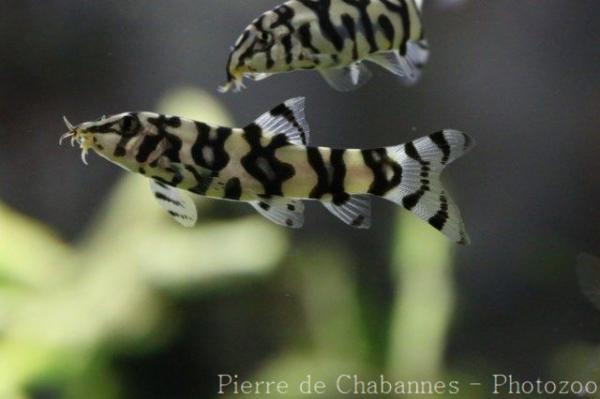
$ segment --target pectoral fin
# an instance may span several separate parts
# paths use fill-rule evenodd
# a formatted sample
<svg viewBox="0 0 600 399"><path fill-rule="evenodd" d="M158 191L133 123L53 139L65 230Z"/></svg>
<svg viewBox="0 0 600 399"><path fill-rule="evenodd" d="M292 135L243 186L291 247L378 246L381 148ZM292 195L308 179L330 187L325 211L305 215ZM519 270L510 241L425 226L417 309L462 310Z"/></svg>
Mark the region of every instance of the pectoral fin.
<svg viewBox="0 0 600 399"><path fill-rule="evenodd" d="M191 198L182 191L150 178L150 183L151 189L160 206L172 216L177 222L186 227L192 227L196 224L197 218L197 210L195 205Z"/></svg>

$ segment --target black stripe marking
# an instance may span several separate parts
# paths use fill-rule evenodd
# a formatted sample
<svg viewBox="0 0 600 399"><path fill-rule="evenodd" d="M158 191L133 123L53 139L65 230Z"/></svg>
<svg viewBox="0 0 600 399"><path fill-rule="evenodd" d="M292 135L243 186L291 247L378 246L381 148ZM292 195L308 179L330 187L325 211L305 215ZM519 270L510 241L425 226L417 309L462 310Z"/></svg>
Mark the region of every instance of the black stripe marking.
<svg viewBox="0 0 600 399"><path fill-rule="evenodd" d="M312 43L312 35L310 31L310 23L305 23L299 27L298 31L298 35L302 45L304 47L311 50L315 54L319 54L320 52ZM315 58L314 61L316 64L320 64L318 58Z"/></svg>
<svg viewBox="0 0 600 399"><path fill-rule="evenodd" d="M295 170L292 165L279 161L275 155L275 151L280 148L290 144L283 133L273 137L267 146L263 147L261 143L262 129L254 123L244 128L244 137L250 146L250 150L241 160L241 164L248 173L263 185L265 192L261 195L272 196L283 196L282 187L283 182L289 179L295 175ZM272 173L267 174L259 164L266 165Z"/></svg>
<svg viewBox="0 0 600 399"><path fill-rule="evenodd" d="M89 131L96 133L107 133L112 132L120 135L121 139L117 144L113 153L115 157L123 157L127 155L126 146L131 139L139 133L141 126L138 115L134 113L130 113L118 122L98 127L94 127ZM113 128L118 124L118 129ZM129 122L124 122L126 118Z"/></svg>
<svg viewBox="0 0 600 399"><path fill-rule="evenodd" d="M411 26L410 15L409 17L408 7L404 1L403 3L404 7L402 9L401 15L403 27L403 35L401 43L399 49L401 56L405 56L407 52L407 43L410 36Z"/></svg>
<svg viewBox="0 0 600 399"><path fill-rule="evenodd" d="M378 51L377 45L375 39L374 29L371 21L367 12L367 8L371 2L370 0L343 0L345 3L354 7L359 11L360 17L360 23L363 29L365 36L370 48L370 52L373 53Z"/></svg>
<svg viewBox="0 0 600 399"><path fill-rule="evenodd" d="M284 47L284 52L285 50L286 57L285 61L287 65L289 65L293 62L292 45L291 34L289 34L282 37L281 42Z"/></svg>
<svg viewBox="0 0 600 399"><path fill-rule="evenodd" d="M293 125L296 130L300 133L301 140L304 145L308 144L307 143L307 139L306 132L303 128L298 122L292 110L283 103L282 103L270 111L270 115L273 117L278 117L280 116L284 118Z"/></svg>
<svg viewBox="0 0 600 399"><path fill-rule="evenodd" d="M273 29L281 25L285 25L291 33L295 30L291 23L293 18L295 14L294 10L286 5L280 5L273 10L278 17L276 21L271 24L270 28Z"/></svg>
<svg viewBox="0 0 600 399"><path fill-rule="evenodd" d="M155 151L159 143L162 141L163 137L160 135L148 135L143 138L142 144L140 146L136 155L136 161L139 163L145 163L148 159L151 153Z"/></svg>
<svg viewBox="0 0 600 399"><path fill-rule="evenodd" d="M242 192L240 179L236 177L237 178L232 178L226 183L225 187L225 191L224 198L232 200L239 200L241 196Z"/></svg>
<svg viewBox="0 0 600 399"><path fill-rule="evenodd" d="M236 67L237 68L241 67L247 59L251 57L254 53L254 45L250 44L243 53L239 55L238 61Z"/></svg>
<svg viewBox="0 0 600 399"><path fill-rule="evenodd" d="M173 217L177 219L179 218L180 219L191 220L191 218L186 215L180 214L174 211L170 210L167 212Z"/></svg>
<svg viewBox="0 0 600 399"><path fill-rule="evenodd" d="M412 159L418 162L421 166L421 176L424 180L421 180L421 188L416 192L406 196L403 199L403 205L406 209L411 210L415 207L426 192L430 191L429 180L426 179L429 177L430 167L430 162L423 160L418 151L414 145L414 142L411 142L404 145L404 149L407 156Z"/></svg>
<svg viewBox="0 0 600 399"><path fill-rule="evenodd" d="M190 188L189 191L201 195L205 195L210 187L212 182L215 177L218 177L218 173L208 174L204 173L200 173L196 168L191 165L185 165L186 170L188 170L194 177L197 183L194 187Z"/></svg>
<svg viewBox="0 0 600 399"><path fill-rule="evenodd" d="M323 35L327 39L333 44L337 51L341 51L343 48L343 39L337 31L330 18L330 14L331 0L322 0L318 1L308 0L297 0L302 4L314 12L318 19L319 25Z"/></svg>
<svg viewBox="0 0 600 399"><path fill-rule="evenodd" d="M393 189L401 184L403 171L401 165L388 156L387 151L384 147L380 149L370 150L363 150L362 155L365 163L372 171L374 178L368 192L374 195L383 196ZM389 167L393 172L392 176L389 180L386 171Z"/></svg>
<svg viewBox="0 0 600 399"><path fill-rule="evenodd" d="M122 136L120 140L117 144L114 151L113 155L116 157L122 157L126 156L127 152L126 151L126 147L127 143L131 140L131 137L123 136Z"/></svg>
<svg viewBox="0 0 600 399"><path fill-rule="evenodd" d="M119 126L121 134L125 136L133 136L137 134L141 126L139 119L136 114L128 114L122 118L119 122Z"/></svg>
<svg viewBox="0 0 600 399"><path fill-rule="evenodd" d="M173 177L169 185L176 187L182 182L184 178L180 171L178 167L172 166L166 169L169 172L173 173Z"/></svg>
<svg viewBox="0 0 600 399"><path fill-rule="evenodd" d="M443 158L441 162L444 166L448 161L451 154L451 149L450 145L446 139L443 131L440 131L430 135L429 137L443 153Z"/></svg>
<svg viewBox="0 0 600 399"><path fill-rule="evenodd" d="M403 34L399 49L402 56L406 55L407 45L410 35L411 27L410 14L409 16L408 6L405 0L400 0L401 5L396 4L389 0L380 0L389 10L400 15L402 23L403 29Z"/></svg>
<svg viewBox="0 0 600 399"><path fill-rule="evenodd" d="M195 122L198 133L196 140L191 150L192 158L197 165L213 171L219 171L225 168L229 162L230 158L224 147L226 141L232 133L232 129L223 127L216 128L215 137L216 138L210 139L211 127L201 122ZM207 146L213 154L212 162L208 162L204 157L204 150Z"/></svg>
<svg viewBox="0 0 600 399"><path fill-rule="evenodd" d="M180 152L182 145L182 141L177 135L166 133L165 137L167 144L167 148L163 154L163 156L167 157L171 162L176 163L181 163L180 156Z"/></svg>
<svg viewBox="0 0 600 399"><path fill-rule="evenodd" d="M419 189L418 191L412 194L405 196L402 201L403 205L406 209L411 210L417 205L421 198L425 195L426 191L422 190L424 189Z"/></svg>
<svg viewBox="0 0 600 399"><path fill-rule="evenodd" d="M280 5L273 10L277 17L276 21L271 24L270 29L272 30L282 25L286 27L288 31L288 34L283 36L281 40L286 56L286 64L289 65L293 62L292 46L293 48L292 39L292 35L295 31L295 29L291 22L295 14L294 10L286 5Z"/></svg>
<svg viewBox="0 0 600 399"><path fill-rule="evenodd" d="M105 133L113 133L120 134L120 130L115 126L118 123L116 122L112 123L108 123L103 125L92 126L86 129L89 133L96 133L100 134Z"/></svg>
<svg viewBox="0 0 600 399"><path fill-rule="evenodd" d="M163 129L163 130L167 127L171 127L176 128L181 127L182 122L180 118L176 116L172 116L168 117L165 115L160 115L156 118L148 118L148 122L154 125L159 129Z"/></svg>
<svg viewBox="0 0 600 399"><path fill-rule="evenodd" d="M231 69L233 58L234 53L242 46L242 44L246 42L250 35L250 31L249 30L245 30L241 36L239 37L231 51L229 55L226 68L227 80L229 82L233 81L235 79L231 72Z"/></svg>
<svg viewBox="0 0 600 399"><path fill-rule="evenodd" d="M163 201L170 203L177 206L181 207L184 205L179 201L175 200L161 193L157 192L156 191L155 196L156 198Z"/></svg>
<svg viewBox="0 0 600 399"><path fill-rule="evenodd" d="M353 50L352 54L353 60L357 60L359 58L358 49L358 44L356 40L356 28L354 19L348 14L343 14L341 17L342 22L350 37L353 43Z"/></svg>
<svg viewBox="0 0 600 399"><path fill-rule="evenodd" d="M89 133L115 133L121 135L121 128L119 124L120 120L116 122L112 122L106 123L102 125L91 126L86 129Z"/></svg>
<svg viewBox="0 0 600 399"><path fill-rule="evenodd" d="M154 178L156 184L161 187L165 189L169 189L169 186L167 182L163 179L159 177L153 177L153 180Z"/></svg>
<svg viewBox="0 0 600 399"><path fill-rule="evenodd" d="M340 206L346 203L350 199L350 195L345 190L345 186L344 181L347 173L347 169L345 164L344 157L346 150L340 149L332 149L330 154L329 167L325 164L322 154L317 147L307 147L307 156L309 164L313 169L317 177L317 183L310 192L309 197L315 199L320 199L326 194L332 194L332 201L335 205Z"/></svg>
<svg viewBox="0 0 600 399"><path fill-rule="evenodd" d="M335 149L331 149L330 161L332 169L331 178L331 182L329 190L333 197L332 202L338 206L342 205L350 199L350 195L345 192L344 181L347 170L343 157L344 157L345 150Z"/></svg>
<svg viewBox="0 0 600 399"><path fill-rule="evenodd" d="M448 201L443 192L440 196L440 210L432 217L428 221L430 225L441 231L444 227L446 223L449 218L448 209Z"/></svg>
<svg viewBox="0 0 600 399"><path fill-rule="evenodd" d="M379 26L380 26L386 38L389 42L389 49L393 48L395 32L393 25L387 16L383 15L379 15L381 16L378 19Z"/></svg>
<svg viewBox="0 0 600 399"><path fill-rule="evenodd" d="M146 135L141 144L136 155L136 161L140 163L145 163L149 157L157 148L161 141L171 135L172 141L168 142L168 148L165 152L175 159L179 160L179 149L182 142L175 136L170 134L165 130L169 127L177 128L181 126L182 123L180 118L175 116L171 117L168 117L164 115L159 115L154 118L148 118L148 122L156 127L157 131L157 135Z"/></svg>
<svg viewBox="0 0 600 399"><path fill-rule="evenodd" d="M328 174L321 154L318 148L314 147L308 147L307 152L308 162L315 172L317 176L318 181L314 188L312 189L310 194L310 198L319 199L328 192L328 185L329 187L328 178Z"/></svg>
<svg viewBox="0 0 600 399"><path fill-rule="evenodd" d="M423 165L429 165L429 162L424 161L421 157L413 142L412 142L405 144L404 149L407 156Z"/></svg>

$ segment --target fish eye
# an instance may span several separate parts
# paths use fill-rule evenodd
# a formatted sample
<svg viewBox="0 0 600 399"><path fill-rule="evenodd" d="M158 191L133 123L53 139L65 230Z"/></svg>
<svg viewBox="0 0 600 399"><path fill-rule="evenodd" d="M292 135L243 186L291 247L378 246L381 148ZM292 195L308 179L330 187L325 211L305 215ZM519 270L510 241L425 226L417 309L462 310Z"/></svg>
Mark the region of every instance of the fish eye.
<svg viewBox="0 0 600 399"><path fill-rule="evenodd" d="M257 34L256 38L257 38L256 42L254 43L255 49L259 50L263 50L265 49L272 44L273 40L273 36L270 32L259 31Z"/></svg>
<svg viewBox="0 0 600 399"><path fill-rule="evenodd" d="M139 126L139 120L135 117L131 115L125 115L119 122L119 126L122 134L127 135L134 135L137 133Z"/></svg>
<svg viewBox="0 0 600 399"><path fill-rule="evenodd" d="M267 42L270 40L271 36L271 34L267 32L261 31L258 35L258 39L261 41Z"/></svg>

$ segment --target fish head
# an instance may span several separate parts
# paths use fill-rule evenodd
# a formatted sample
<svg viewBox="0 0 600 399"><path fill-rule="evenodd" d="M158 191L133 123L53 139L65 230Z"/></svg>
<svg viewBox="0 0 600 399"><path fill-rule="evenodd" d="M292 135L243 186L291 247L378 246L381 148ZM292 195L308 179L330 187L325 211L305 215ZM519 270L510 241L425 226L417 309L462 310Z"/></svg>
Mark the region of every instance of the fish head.
<svg viewBox="0 0 600 399"><path fill-rule="evenodd" d="M299 68L298 62L303 59L302 46L300 40L289 25L276 23L280 17L274 11L269 11L249 25L238 38L229 55L226 69L227 75L227 83L221 89L222 93L230 90L239 91L244 87L242 79L247 78L255 80L261 80L273 74L292 71Z"/></svg>
<svg viewBox="0 0 600 399"><path fill-rule="evenodd" d="M124 138L131 138L137 135L141 130L141 121L137 114L133 113L123 113L107 117L103 116L95 121L86 122L76 125L71 124L64 116L64 121L69 131L62 135L60 139L60 144L66 139L70 139L72 145L78 143L82 151L82 161L87 164L86 157L90 149L94 151L103 157L115 162L118 155L117 147Z"/></svg>

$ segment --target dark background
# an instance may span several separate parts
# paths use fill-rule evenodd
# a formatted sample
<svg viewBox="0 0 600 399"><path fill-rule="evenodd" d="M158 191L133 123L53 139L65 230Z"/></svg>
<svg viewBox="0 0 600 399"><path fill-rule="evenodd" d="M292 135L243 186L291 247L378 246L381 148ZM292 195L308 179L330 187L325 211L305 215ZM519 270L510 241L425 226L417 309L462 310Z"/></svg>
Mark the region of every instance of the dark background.
<svg viewBox="0 0 600 399"><path fill-rule="evenodd" d="M102 205L122 171L95 158L89 167L81 165L77 152L56 144L65 128L60 117L65 113L74 123L129 110L155 110L158 99L175 86L192 86L211 91L242 126L283 100L300 95L307 96L307 118L312 127L312 144L336 147L369 147L398 144L443 128L457 128L475 137L477 148L450 168L444 179L461 208L473 245L455 249L454 280L459 301L453 316L444 357L448 370L494 370L525 378L552 376L551 358L558 347L575 342L592 346L599 342L600 315L578 290L575 268L578 253L600 254L599 122L600 4L597 0L473 1L447 8L438 1L426 1L423 18L433 55L420 84L406 89L389 74L377 68L373 81L359 91L341 94L330 89L315 72L280 75L250 86L240 94L217 95L216 88L225 82L225 63L230 45L250 20L278 2L274 1L18 1L0 0L0 199L13 209L45 223L73 244L93 220L93 210ZM226 370L248 376L287 344L286 335L297 332L296 301L280 295L286 261L272 278L247 282L204 296L177 297L170 303L182 319L176 334L159 348L141 353L122 353L111 358L111 369L118 378L124 398L188 398L215 395L215 375ZM361 316L370 338L373 365L386 353L379 343L384 337L395 293L390 273L395 209L390 203L374 201L374 226L368 233L347 228L317 206L308 206L306 228L291 234L291 260L301 259L303 245L334 246L348 257L361 303ZM227 203L212 210L215 218L250 214ZM28 393L40 394L33 382ZM59 397L61 389L49 391Z"/></svg>

